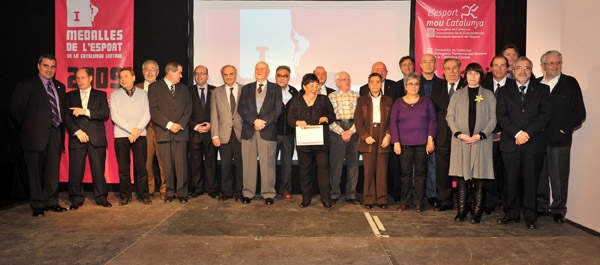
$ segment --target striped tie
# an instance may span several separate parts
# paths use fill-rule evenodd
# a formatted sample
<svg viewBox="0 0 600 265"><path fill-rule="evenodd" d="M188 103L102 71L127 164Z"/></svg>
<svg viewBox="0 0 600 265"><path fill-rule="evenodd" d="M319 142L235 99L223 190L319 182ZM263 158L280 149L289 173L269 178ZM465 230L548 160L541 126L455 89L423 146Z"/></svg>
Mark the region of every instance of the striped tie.
<svg viewBox="0 0 600 265"><path fill-rule="evenodd" d="M175 88L173 83L170 88L170 91L173 97L175 97Z"/></svg>
<svg viewBox="0 0 600 265"><path fill-rule="evenodd" d="M46 88L46 92L47 92L52 113L52 123L55 127L59 126L61 121L60 118L58 107L54 91L52 88L52 82L48 81Z"/></svg>

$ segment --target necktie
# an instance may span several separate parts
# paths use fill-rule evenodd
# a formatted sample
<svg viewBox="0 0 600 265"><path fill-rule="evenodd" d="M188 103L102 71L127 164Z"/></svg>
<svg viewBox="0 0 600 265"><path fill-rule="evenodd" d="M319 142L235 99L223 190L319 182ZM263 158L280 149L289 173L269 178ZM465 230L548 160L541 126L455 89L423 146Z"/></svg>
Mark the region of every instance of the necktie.
<svg viewBox="0 0 600 265"><path fill-rule="evenodd" d="M521 95L521 100L524 101L525 97L525 92L526 86L521 86L519 87Z"/></svg>
<svg viewBox="0 0 600 265"><path fill-rule="evenodd" d="M236 105L235 98L233 90L235 88L231 87L230 90L230 103L231 113L233 114L235 110Z"/></svg>
<svg viewBox="0 0 600 265"><path fill-rule="evenodd" d="M497 86L495 91L494 92L495 95L497 95L498 90L500 87L500 83L497 83Z"/></svg>
<svg viewBox="0 0 600 265"><path fill-rule="evenodd" d="M449 93L449 98L451 98L455 91L454 86L456 85L453 83L451 83L451 87Z"/></svg>
<svg viewBox="0 0 600 265"><path fill-rule="evenodd" d="M52 122L55 127L58 127L60 124L60 117L58 108L57 103L54 92L52 88L52 84L49 80L46 87L46 91L48 95L52 114Z"/></svg>
<svg viewBox="0 0 600 265"><path fill-rule="evenodd" d="M259 84L258 91L259 95L262 91L263 84Z"/></svg>
<svg viewBox="0 0 600 265"><path fill-rule="evenodd" d="M176 95L174 95L175 91L175 88L173 84L172 84L170 88L170 91L173 97Z"/></svg>
<svg viewBox="0 0 600 265"><path fill-rule="evenodd" d="M202 87L200 89L200 99L202 108L204 109L205 107L206 99L205 101L204 89L206 88Z"/></svg>
<svg viewBox="0 0 600 265"><path fill-rule="evenodd" d="M82 108L87 109L88 104L89 100L89 91L85 90L87 91L81 91L81 94Z"/></svg>

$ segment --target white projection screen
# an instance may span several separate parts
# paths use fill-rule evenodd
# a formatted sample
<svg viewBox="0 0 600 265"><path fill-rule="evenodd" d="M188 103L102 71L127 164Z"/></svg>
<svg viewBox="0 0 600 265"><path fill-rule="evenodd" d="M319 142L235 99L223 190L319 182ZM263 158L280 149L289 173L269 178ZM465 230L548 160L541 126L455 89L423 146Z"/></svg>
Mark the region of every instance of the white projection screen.
<svg viewBox="0 0 600 265"><path fill-rule="evenodd" d="M271 68L269 80L274 82L275 70L279 65L288 65L292 70L290 84L300 89L301 78L306 73L312 72L316 66L324 66L328 73L327 86L335 88L334 76L336 72L346 70L352 78L352 89L358 91L359 87L366 83L373 63L377 61L383 61L388 69L388 79L397 80L402 78L398 66L398 61L401 57L409 54L410 28L410 1L204 1L194 0L193 25L194 47L193 65L206 65L209 70L209 84L218 86L223 84L219 68L230 63L238 68L238 83L253 82L254 67L257 61L265 60Z"/></svg>

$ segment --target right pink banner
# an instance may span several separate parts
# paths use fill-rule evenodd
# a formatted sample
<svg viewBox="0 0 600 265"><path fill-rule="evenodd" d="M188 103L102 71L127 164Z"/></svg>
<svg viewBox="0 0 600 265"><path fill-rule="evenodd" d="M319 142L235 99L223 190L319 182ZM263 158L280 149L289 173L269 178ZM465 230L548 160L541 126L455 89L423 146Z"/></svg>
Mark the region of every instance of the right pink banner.
<svg viewBox="0 0 600 265"><path fill-rule="evenodd" d="M423 54L433 54L437 60L436 75L441 78L443 74L443 59L450 57L459 58L463 67L472 62L477 62L487 71L490 61L495 55L495 24L496 17L495 12L496 0L416 0L415 39L415 58L418 64Z"/></svg>

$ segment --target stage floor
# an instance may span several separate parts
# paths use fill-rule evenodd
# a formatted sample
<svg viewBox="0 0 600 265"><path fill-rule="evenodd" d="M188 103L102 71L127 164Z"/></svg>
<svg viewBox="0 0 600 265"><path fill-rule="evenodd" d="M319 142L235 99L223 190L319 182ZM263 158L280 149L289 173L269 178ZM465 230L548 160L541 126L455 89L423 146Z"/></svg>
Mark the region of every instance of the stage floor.
<svg viewBox="0 0 600 265"><path fill-rule="evenodd" d="M106 209L95 204L89 192L83 206L76 210L60 213L48 212L42 217L32 217L29 205L25 203L0 211L0 264L191 264L438 264L600 264L600 236L584 231L570 222L563 224L554 223L551 217L540 217L535 230L526 229L524 222L506 225L498 225L495 220L502 216L500 209L490 215L484 215L480 224L454 222L455 210L434 213L429 205L419 214L412 208L401 212L393 202L387 210L376 207L369 209L340 200L331 210L324 209L316 195L308 208L300 208L301 195L295 193L292 199L276 199L274 205L266 205L259 195L248 205L231 200L223 202L204 195L191 199L185 205L176 200L166 204L156 196L151 206L134 201L125 206L118 206L118 193L111 192L108 199L114 206ZM60 192L60 205L68 208L68 193Z"/></svg>

